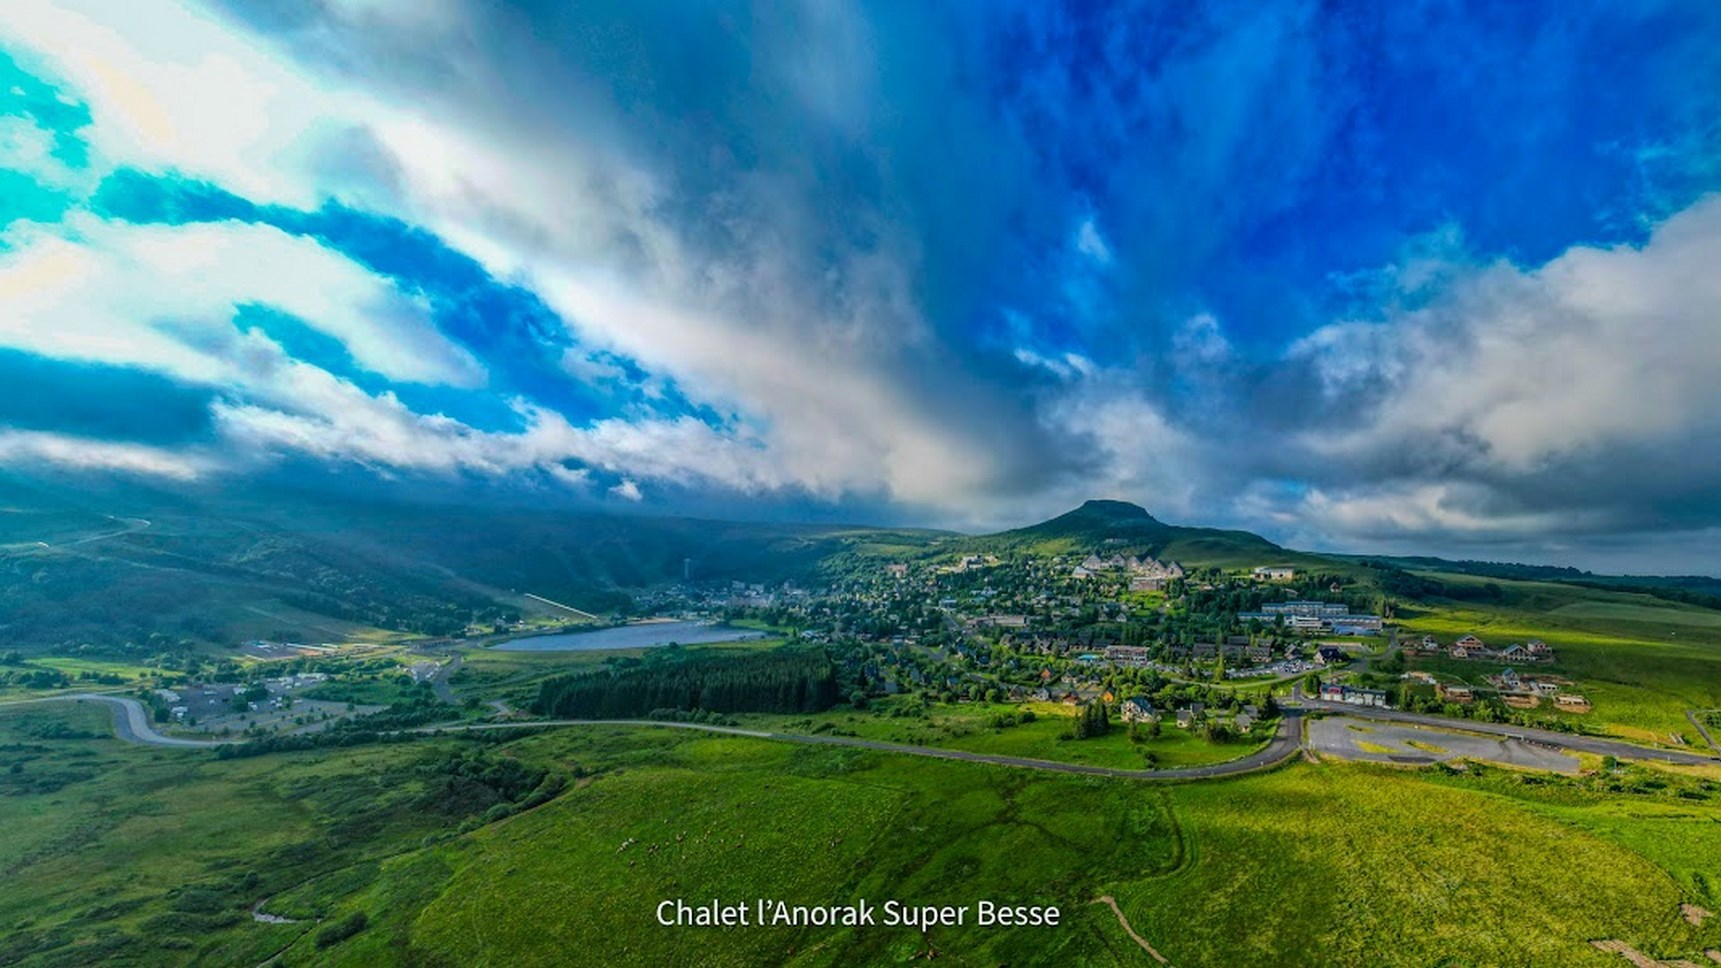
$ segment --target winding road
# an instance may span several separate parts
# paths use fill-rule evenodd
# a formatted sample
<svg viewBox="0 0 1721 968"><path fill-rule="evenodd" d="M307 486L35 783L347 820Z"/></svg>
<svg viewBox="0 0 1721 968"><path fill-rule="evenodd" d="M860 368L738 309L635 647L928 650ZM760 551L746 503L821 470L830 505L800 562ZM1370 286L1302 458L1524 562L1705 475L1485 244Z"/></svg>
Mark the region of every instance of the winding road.
<svg viewBox="0 0 1721 968"><path fill-rule="evenodd" d="M811 745L835 746L1071 774L1154 780L1182 780L1212 778L1257 770L1279 764L1295 755L1301 747L1301 720L1293 713L1284 718L1273 740L1260 750L1239 759L1203 766L1157 770L1116 768L867 740L853 737L781 733L717 725L646 720L545 720L421 727L402 731L426 735L457 732L604 726L658 727ZM113 706L116 736L128 742L174 748L214 748L229 741L188 739L163 735L154 729L144 704L128 697L85 693L41 698L27 702L70 701L95 701Z"/></svg>
<svg viewBox="0 0 1721 968"><path fill-rule="evenodd" d="M1297 705L1287 704L1277 732L1264 748L1238 759L1208 765L1155 770L1127 769L887 742L842 736L783 733L717 725L628 719L600 720L565 719L420 727L401 732L427 735L456 732L610 726L669 728L809 745L834 746L1059 773L1159 781L1179 781L1217 778L1270 768L1291 759L1304 747L1302 712L1309 711L1329 712L1364 720L1413 723L1442 729L1515 738L1564 749L1637 760L1651 760L1681 765L1715 765L1721 758L1682 751L1654 749L1616 741L1505 725L1445 719L1441 717L1304 699ZM154 730L146 708L135 699L92 692L41 698L25 702L72 701L97 701L113 706L116 736L128 742L175 748L213 748L229 742L166 736Z"/></svg>

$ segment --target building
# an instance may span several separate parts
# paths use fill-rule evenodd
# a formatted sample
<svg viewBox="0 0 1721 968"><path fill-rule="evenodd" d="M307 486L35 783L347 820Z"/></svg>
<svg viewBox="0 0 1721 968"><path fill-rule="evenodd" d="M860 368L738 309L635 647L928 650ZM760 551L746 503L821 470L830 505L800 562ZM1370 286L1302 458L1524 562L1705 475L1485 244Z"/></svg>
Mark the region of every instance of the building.
<svg viewBox="0 0 1721 968"><path fill-rule="evenodd" d="M1443 701L1468 704L1474 700L1474 693L1472 687L1465 685L1439 685L1436 692Z"/></svg>
<svg viewBox="0 0 1721 968"><path fill-rule="evenodd" d="M1288 581L1294 579L1296 570L1287 566L1263 566L1254 568L1252 574L1257 580L1276 581Z"/></svg>
<svg viewBox="0 0 1721 968"><path fill-rule="evenodd" d="M1125 722L1137 722L1150 720L1155 718L1155 710L1149 701L1141 697L1133 697L1124 700L1120 707L1120 717Z"/></svg>
<svg viewBox="0 0 1721 968"><path fill-rule="evenodd" d="M1555 696L1555 705L1557 709L1569 712L1588 712L1592 707L1590 702L1582 694L1564 693Z"/></svg>
<svg viewBox="0 0 1721 968"><path fill-rule="evenodd" d="M1317 650L1315 658L1316 663L1323 666L1339 664L1343 664L1349 661L1349 657L1342 649L1335 646L1322 646Z"/></svg>
<svg viewBox="0 0 1721 968"><path fill-rule="evenodd" d="M1322 684L1319 696L1322 701L1347 703L1354 705L1384 708L1388 706L1387 693L1382 690L1365 689L1335 684Z"/></svg>
<svg viewBox="0 0 1721 968"><path fill-rule="evenodd" d="M1151 660L1151 651L1148 647L1135 646L1113 645L1105 648L1105 657L1107 661L1122 665L1133 666L1146 666Z"/></svg>

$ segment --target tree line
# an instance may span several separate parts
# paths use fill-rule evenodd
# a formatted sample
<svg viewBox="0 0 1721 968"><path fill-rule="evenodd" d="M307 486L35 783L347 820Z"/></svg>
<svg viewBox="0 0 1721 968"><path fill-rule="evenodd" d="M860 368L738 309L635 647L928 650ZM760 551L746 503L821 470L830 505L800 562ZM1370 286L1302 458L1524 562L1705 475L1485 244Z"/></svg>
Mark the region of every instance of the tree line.
<svg viewBox="0 0 1721 968"><path fill-rule="evenodd" d="M568 718L629 718L646 716L657 710L729 712L818 712L829 708L839 700L838 671L824 649L794 649L735 656L676 656L665 661L613 669L598 673L556 677L543 682L533 710L541 715Z"/></svg>

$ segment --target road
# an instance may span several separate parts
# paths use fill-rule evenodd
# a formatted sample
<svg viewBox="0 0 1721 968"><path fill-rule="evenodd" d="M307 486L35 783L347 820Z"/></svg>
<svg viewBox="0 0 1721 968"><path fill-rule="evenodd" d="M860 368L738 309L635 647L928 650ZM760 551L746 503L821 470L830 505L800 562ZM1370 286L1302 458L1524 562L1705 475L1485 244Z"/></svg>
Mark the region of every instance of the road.
<svg viewBox="0 0 1721 968"><path fill-rule="evenodd" d="M1160 770L1132 770L868 740L850 737L780 733L717 725L646 720L547 720L423 727L405 731L418 734L602 726L624 726L686 729L716 734L812 745L836 746L1062 773L1153 780L1182 780L1212 778L1252 771L1281 763L1297 753L1301 745L1301 719L1293 713L1284 718L1274 739L1259 751L1238 759L1211 765ZM125 741L165 747L206 749L223 745L226 741L188 739L166 736L154 730L145 707L135 699L90 693L42 698L31 702L64 701L97 701L113 705L116 736Z"/></svg>
<svg viewBox="0 0 1721 968"><path fill-rule="evenodd" d="M1301 719L1293 712L1282 720L1274 739L1259 751L1239 759L1203 766L1157 770L1116 768L894 743L841 736L792 734L702 724L639 720L546 720L419 728L410 732L429 734L440 732L606 725L617 726L648 726L676 728L784 742L856 748L893 753L1061 773L1153 780L1183 780L1213 778L1248 772L1276 765L1294 756L1301 747Z"/></svg>
<svg viewBox="0 0 1721 968"><path fill-rule="evenodd" d="M1679 765L1715 765L1721 758L1674 750L1653 749L1622 742L1534 729L1302 699L1299 705L1286 705L1278 731L1265 747L1245 757L1211 765L1157 770L1116 768L827 735L790 734L704 724L638 720L546 720L425 727L407 731L422 734L445 732L558 728L585 726L628 726L676 728L775 741L866 749L883 752L1071 774L1168 781L1215 778L1258 770L1285 762L1303 748L1301 710L1324 711L1364 720L1411 723L1438 728L1529 740L1564 749L1634 760L1651 760ZM30 700L36 702L61 700L98 701L115 706L115 733L126 741L175 748L212 748L225 741L184 739L156 733L142 704L130 698L86 693Z"/></svg>
<svg viewBox="0 0 1721 968"><path fill-rule="evenodd" d="M1400 711L1313 700L1304 697L1300 700L1302 708L1337 713L1360 719L1417 724L1445 729L1524 739L1566 749L1632 760L1651 760L1679 765L1714 765L1721 762L1721 757L1680 751L1650 748L1625 742L1516 726L1457 719Z"/></svg>
<svg viewBox="0 0 1721 968"><path fill-rule="evenodd" d="M26 704L59 701L92 701L107 704L113 708L115 733L120 739L134 743L179 748L211 748L223 745L223 741L187 739L167 736L155 731L150 721L149 711L138 701L128 697L91 693L78 693L43 697L0 704L0 709Z"/></svg>

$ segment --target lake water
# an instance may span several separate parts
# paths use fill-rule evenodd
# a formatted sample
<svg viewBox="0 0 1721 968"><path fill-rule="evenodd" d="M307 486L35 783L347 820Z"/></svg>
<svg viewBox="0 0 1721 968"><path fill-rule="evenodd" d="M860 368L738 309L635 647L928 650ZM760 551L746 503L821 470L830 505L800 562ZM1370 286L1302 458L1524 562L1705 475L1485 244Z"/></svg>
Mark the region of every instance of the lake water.
<svg viewBox="0 0 1721 968"><path fill-rule="evenodd" d="M764 633L732 626L693 621L673 621L620 626L588 632L564 633L515 639L495 646L497 651L578 651L628 649L658 647L675 643L687 645L739 641L765 637Z"/></svg>

